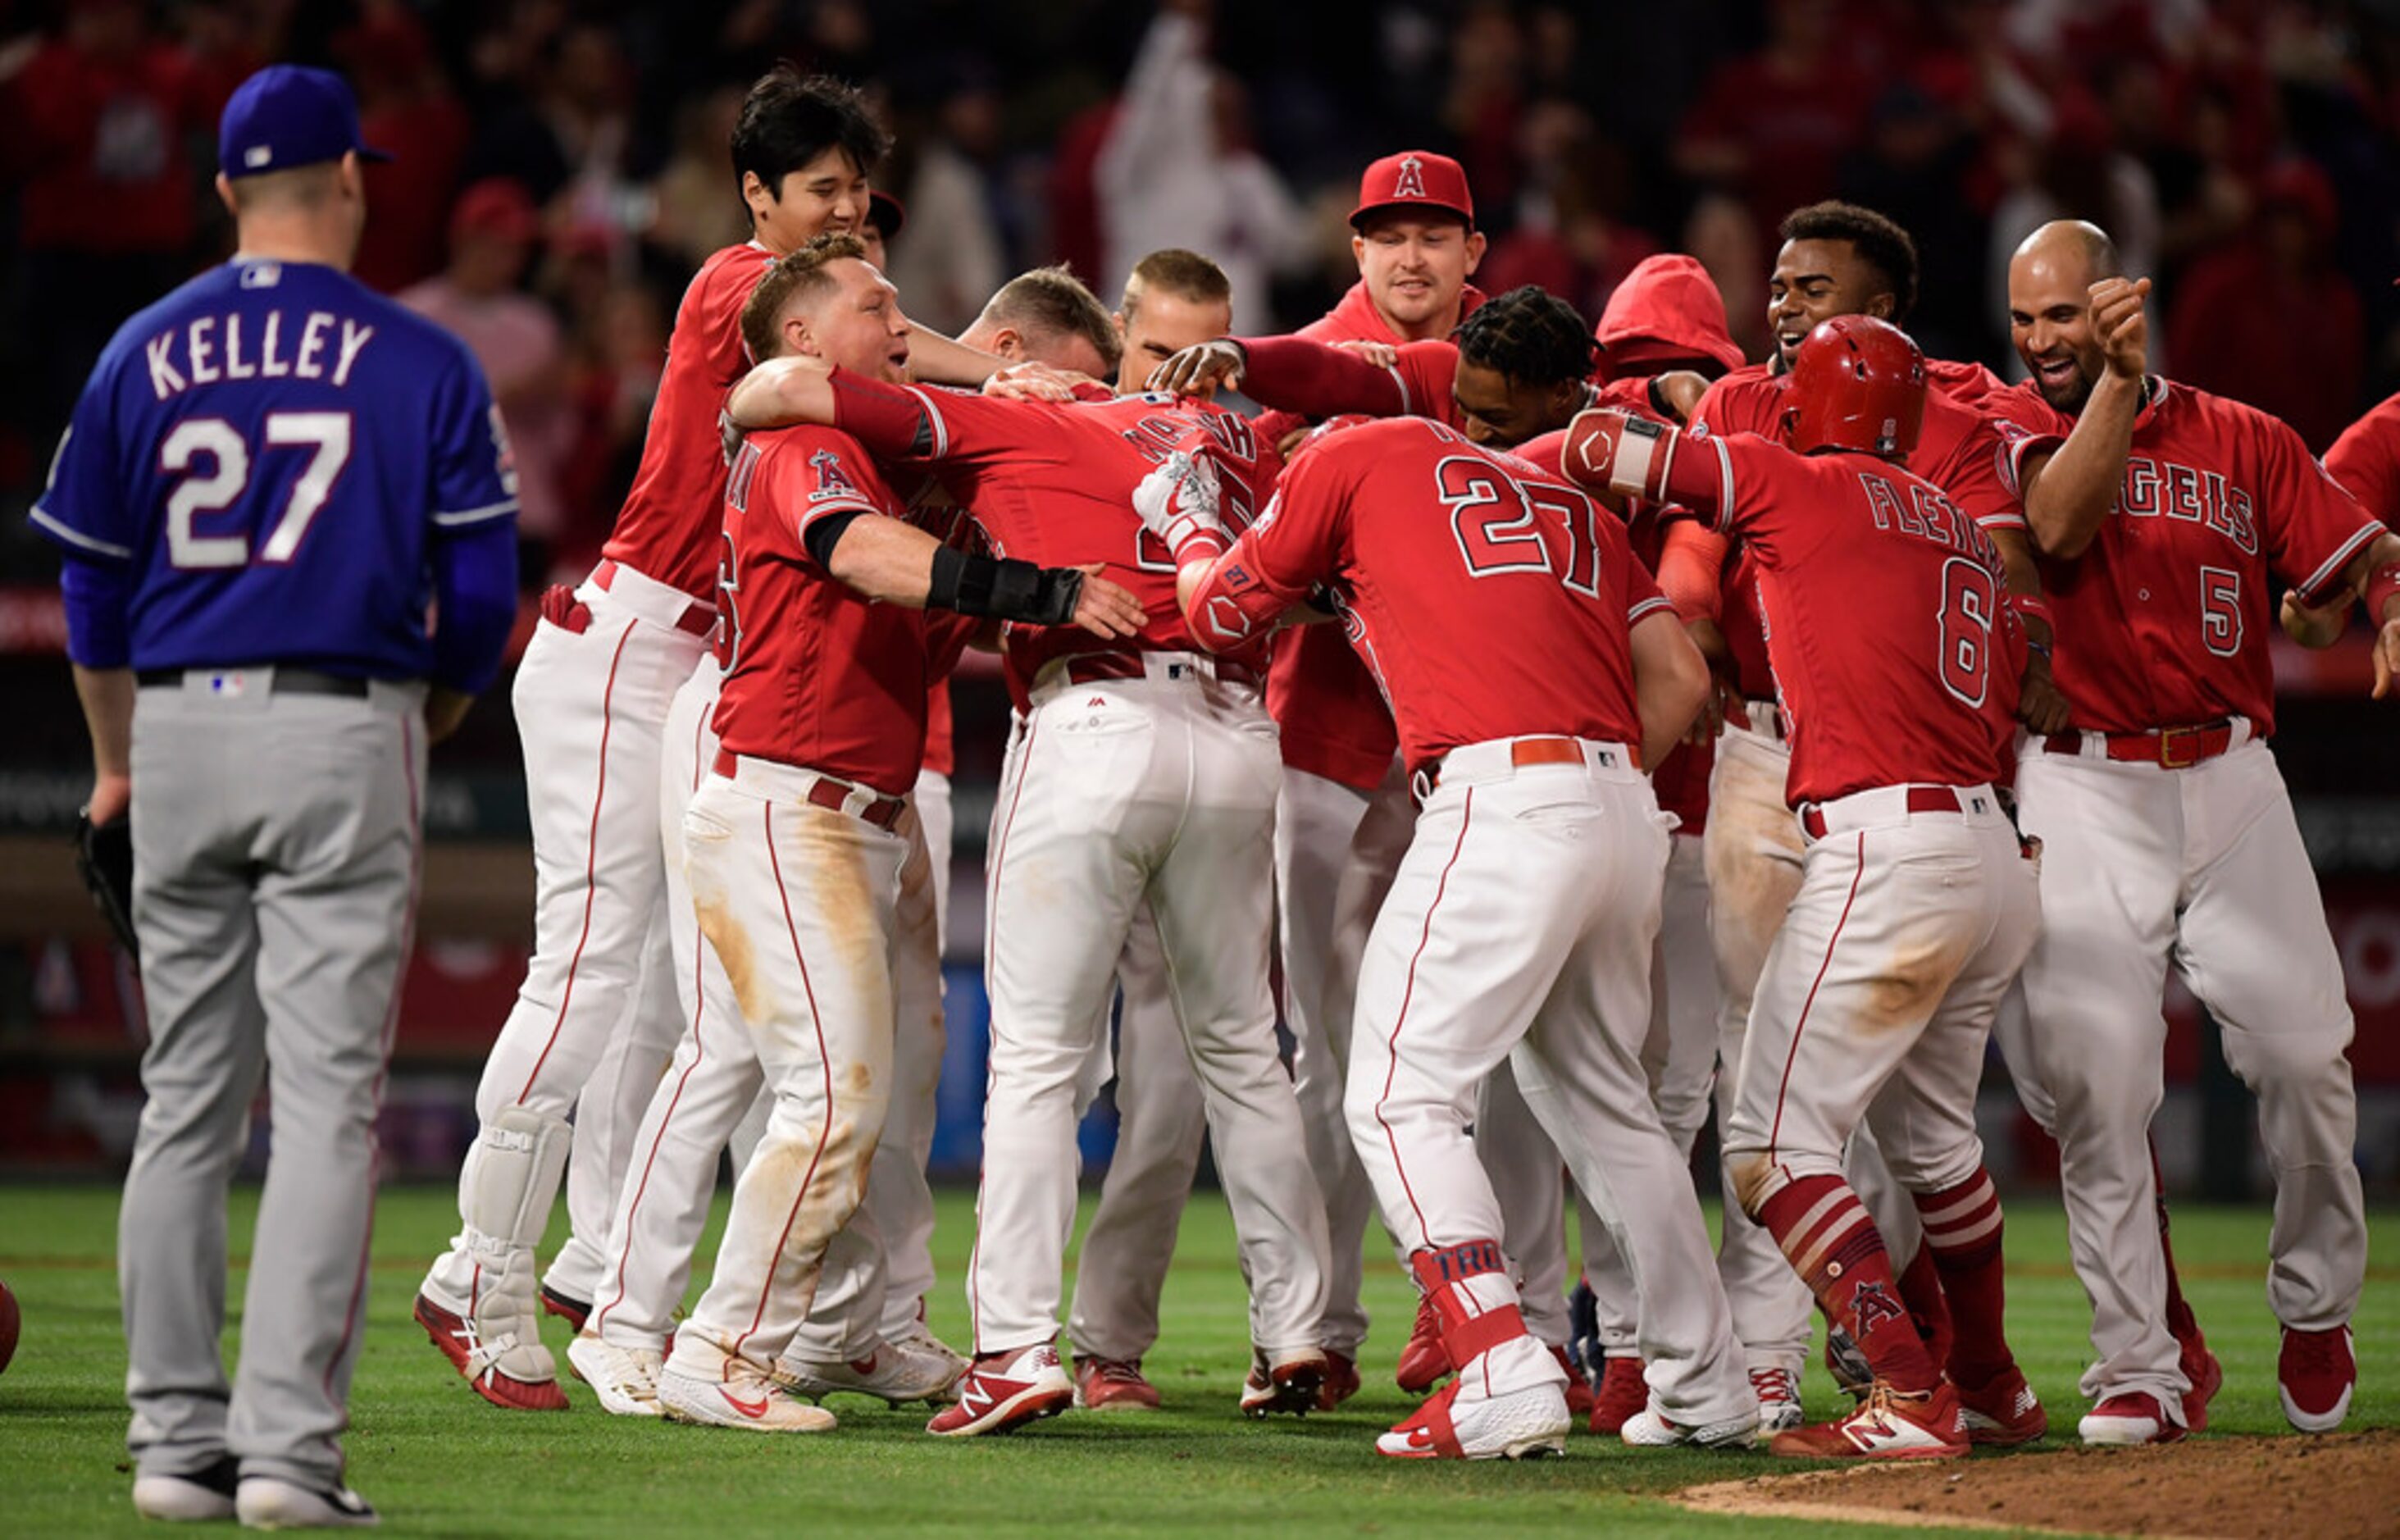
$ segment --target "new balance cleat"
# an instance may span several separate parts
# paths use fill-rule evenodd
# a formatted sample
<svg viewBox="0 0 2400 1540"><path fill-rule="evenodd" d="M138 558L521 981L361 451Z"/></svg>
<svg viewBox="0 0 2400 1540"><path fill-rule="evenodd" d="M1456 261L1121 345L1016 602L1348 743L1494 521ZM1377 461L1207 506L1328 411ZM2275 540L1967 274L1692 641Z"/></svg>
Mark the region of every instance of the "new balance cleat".
<svg viewBox="0 0 2400 1540"><path fill-rule="evenodd" d="M1141 1374L1139 1360L1084 1356L1075 1359L1075 1406L1101 1411L1133 1411L1155 1410L1162 1400L1158 1389Z"/></svg>
<svg viewBox="0 0 2400 1540"><path fill-rule="evenodd" d="M2020 1370L2012 1367L1987 1384L1979 1388L1956 1387L1964 1426L1971 1444L1982 1447L2013 1447L2041 1438L2048 1430L2047 1415Z"/></svg>
<svg viewBox="0 0 2400 1540"><path fill-rule="evenodd" d="M1046 1342L1011 1353L997 1353L979 1356L959 1382L959 1401L936 1414L927 1424L927 1432L939 1436L955 1437L1006 1433L1040 1419L1057 1415L1073 1404L1076 1393L1058 1359L1055 1347Z"/></svg>
<svg viewBox="0 0 2400 1540"><path fill-rule="evenodd" d="M1970 1445L1955 1389L1945 1383L1930 1391L1904 1395L1879 1382L1853 1412L1840 1419L1776 1434L1768 1447L1774 1455L1793 1458L1904 1460L1959 1457L1969 1453Z"/></svg>

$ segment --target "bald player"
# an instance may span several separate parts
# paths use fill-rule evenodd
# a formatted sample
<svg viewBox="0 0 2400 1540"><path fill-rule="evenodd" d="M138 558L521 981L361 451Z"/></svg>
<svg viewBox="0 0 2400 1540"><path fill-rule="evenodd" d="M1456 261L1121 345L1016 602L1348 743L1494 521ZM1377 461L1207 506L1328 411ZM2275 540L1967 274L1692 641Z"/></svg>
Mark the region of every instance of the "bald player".
<svg viewBox="0 0 2400 1540"><path fill-rule="evenodd" d="M2087 1443L2161 1443L2183 1436L2193 1377L2167 1321L2167 1280L2147 1135L2163 1094L2161 990L2171 963L2221 1027L2227 1062L2259 1097L2261 1139L2277 1185L2268 1298L2284 1329L2277 1381L2286 1419L2302 1431L2330 1431L2344 1420L2357 1374L2348 1323L2362 1288L2367 1239L2355 1152L2355 1096L2344 1050L2353 1031L2340 966L2285 787L2269 750L2275 704L2267 643L2278 586L2288 583L2304 611L2363 597L2377 634L2375 695L2385 696L2400 665L2400 542L2316 465L2293 429L2263 413L2147 373L2146 279L2129 282L2105 231L2062 221L2030 236L2010 266L2011 336L2033 377L2000 403L2028 432L2072 435L2024 491L2058 621L2057 677L2074 709L2069 729L2031 742L2018 771L2024 826L2048 846L2039 880L2046 925L2026 966L2027 1062L2060 1152L2074 1262L2093 1305L2094 1361L2081 1385L2096 1404L2080 1425Z"/></svg>

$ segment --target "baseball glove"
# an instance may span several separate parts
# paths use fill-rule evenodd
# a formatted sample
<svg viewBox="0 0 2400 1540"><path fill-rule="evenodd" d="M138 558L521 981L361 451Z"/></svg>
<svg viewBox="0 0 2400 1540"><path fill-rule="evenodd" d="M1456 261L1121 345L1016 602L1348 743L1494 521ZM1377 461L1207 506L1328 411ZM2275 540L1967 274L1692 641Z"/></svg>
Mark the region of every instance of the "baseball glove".
<svg viewBox="0 0 2400 1540"><path fill-rule="evenodd" d="M94 825L88 807L79 811L75 836L77 872L109 929L135 962L139 963L139 945L131 916L133 864L130 818L121 817L107 825Z"/></svg>

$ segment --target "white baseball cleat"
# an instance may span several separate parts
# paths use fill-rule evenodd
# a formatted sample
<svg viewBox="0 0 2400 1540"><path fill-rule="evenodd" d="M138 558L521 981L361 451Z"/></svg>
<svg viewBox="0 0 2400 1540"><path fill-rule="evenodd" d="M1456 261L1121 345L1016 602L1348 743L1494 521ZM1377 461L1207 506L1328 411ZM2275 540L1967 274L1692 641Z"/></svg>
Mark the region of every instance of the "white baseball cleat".
<svg viewBox="0 0 2400 1540"><path fill-rule="evenodd" d="M346 1527L374 1527L379 1524L379 1516L361 1496L345 1487L316 1489L275 1477L246 1477L240 1481L235 1506L242 1527L266 1530Z"/></svg>
<svg viewBox="0 0 2400 1540"><path fill-rule="evenodd" d="M1452 1380L1407 1419L1377 1438L1377 1451L1389 1457L1411 1459L1523 1459L1562 1454L1571 1423L1562 1385L1554 1383L1462 1402L1457 1396L1462 1380Z"/></svg>
<svg viewBox="0 0 2400 1540"><path fill-rule="evenodd" d="M227 1454L197 1472L137 1475L130 1496L138 1515L155 1520L198 1522L227 1520L236 1517L236 1493L239 1481L239 1462Z"/></svg>
<svg viewBox="0 0 2400 1540"><path fill-rule="evenodd" d="M838 1424L834 1414L802 1400L774 1383L763 1370L741 1358L728 1358L718 1377L706 1379L676 1371L671 1362L660 1372L657 1399L668 1420L768 1433L816 1433L830 1430Z"/></svg>
<svg viewBox="0 0 2400 1540"><path fill-rule="evenodd" d="M951 1366L953 1378L963 1373L971 1366L972 1358L955 1349L934 1334L920 1315L907 1329L895 1335L887 1336L886 1341L905 1350L939 1356Z"/></svg>
<svg viewBox="0 0 2400 1540"><path fill-rule="evenodd" d="M1688 1447L1711 1450L1747 1450L1755 1447L1761 1424L1758 1415L1752 1414L1709 1424L1689 1425L1672 1422L1649 1405L1623 1423L1618 1434L1625 1444L1639 1448Z"/></svg>
<svg viewBox="0 0 2400 1540"><path fill-rule="evenodd" d="M574 1339L566 1351L569 1370L593 1389L603 1409L618 1416L661 1417L657 1383L663 1365L663 1355L658 1351L622 1348L587 1331Z"/></svg>
<svg viewBox="0 0 2400 1540"><path fill-rule="evenodd" d="M894 1408L910 1402L945 1404L955 1398L953 1389L963 1367L953 1363L948 1356L887 1340L880 1342L863 1359L832 1363L801 1362L786 1357L779 1362L773 1376L777 1383L807 1400L817 1401L829 1393L845 1392L878 1397Z"/></svg>

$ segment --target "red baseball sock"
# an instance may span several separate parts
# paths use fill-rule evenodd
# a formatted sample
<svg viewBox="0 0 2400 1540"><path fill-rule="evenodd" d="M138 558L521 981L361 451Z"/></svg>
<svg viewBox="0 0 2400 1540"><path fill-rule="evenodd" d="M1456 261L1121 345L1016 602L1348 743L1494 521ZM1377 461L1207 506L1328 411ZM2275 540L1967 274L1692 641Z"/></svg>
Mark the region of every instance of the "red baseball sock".
<svg viewBox="0 0 2400 1540"><path fill-rule="evenodd" d="M1954 1336L1950 1309L1931 1247L1920 1244L1914 1258L1897 1274L1899 1289L1930 1358L1937 1365L1946 1364Z"/></svg>
<svg viewBox="0 0 2400 1540"><path fill-rule="evenodd" d="M1848 1182L1836 1175L1799 1178L1766 1200L1755 1218L1768 1230L1832 1321L1843 1328L1865 1355L1879 1379L1905 1394L1935 1389L1942 1373L1928 1356L1903 1302L1881 1236Z"/></svg>
<svg viewBox="0 0 2400 1540"><path fill-rule="evenodd" d="M1970 1178L1946 1190L1913 1194L1924 1229L1926 1252L1930 1255L1948 1304L1954 1333L1946 1365L1952 1382L1972 1390L1985 1386L2014 1365L2004 1332L2003 1216L1999 1200L1986 1170L1980 1166Z"/></svg>
<svg viewBox="0 0 2400 1540"><path fill-rule="evenodd" d="M2177 1342L2188 1371L2197 1368L2206 1342L2195 1315L2183 1294L2169 1236L2170 1220L2164 1191L2162 1171L2159 1166L2153 1146L2152 1157L2157 1223L2165 1273L2165 1323Z"/></svg>

